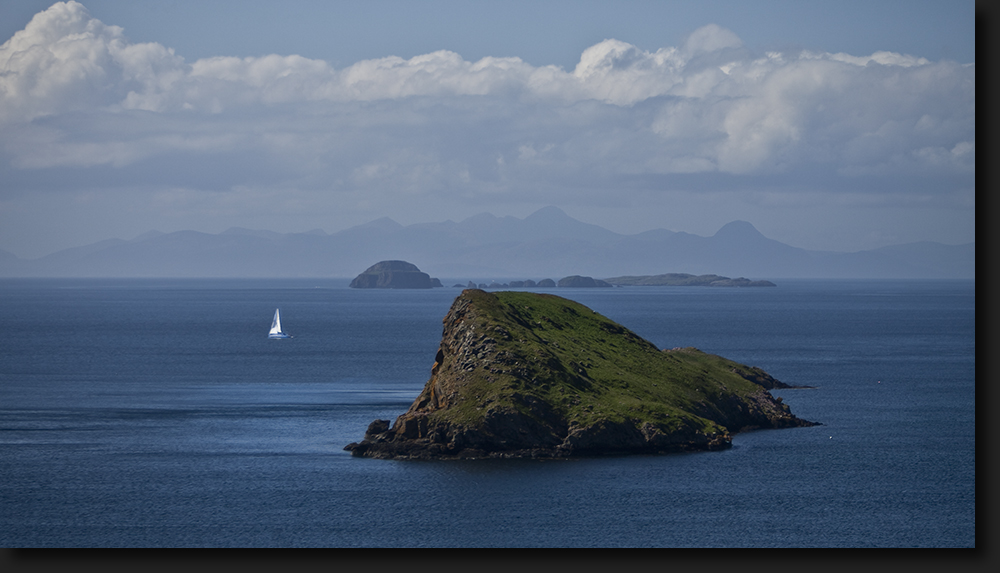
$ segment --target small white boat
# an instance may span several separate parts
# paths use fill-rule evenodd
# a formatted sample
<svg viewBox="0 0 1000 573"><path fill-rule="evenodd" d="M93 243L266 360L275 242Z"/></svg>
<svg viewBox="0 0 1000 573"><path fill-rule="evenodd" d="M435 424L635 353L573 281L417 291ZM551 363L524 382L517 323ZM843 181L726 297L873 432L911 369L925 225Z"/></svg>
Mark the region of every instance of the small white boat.
<svg viewBox="0 0 1000 573"><path fill-rule="evenodd" d="M282 332L281 328L279 311L280 310L276 309L273 320L271 328L269 333L268 338L275 339L291 338L292 337Z"/></svg>

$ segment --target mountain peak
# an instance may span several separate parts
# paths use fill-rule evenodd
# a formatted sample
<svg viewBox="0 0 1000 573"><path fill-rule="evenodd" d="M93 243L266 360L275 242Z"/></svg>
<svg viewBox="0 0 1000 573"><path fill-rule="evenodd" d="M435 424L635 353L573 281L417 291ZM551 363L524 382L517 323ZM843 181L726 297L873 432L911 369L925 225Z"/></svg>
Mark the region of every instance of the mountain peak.
<svg viewBox="0 0 1000 573"><path fill-rule="evenodd" d="M717 238L735 238L739 239L754 238L765 238L750 222L740 220L736 220L725 225L713 236Z"/></svg>
<svg viewBox="0 0 1000 573"><path fill-rule="evenodd" d="M554 206L546 206L534 212L526 217L525 220L561 220L570 219L572 218L561 209Z"/></svg>
<svg viewBox="0 0 1000 573"><path fill-rule="evenodd" d="M403 226L394 220L386 216L382 217L348 229L346 231L360 230L386 232L396 231L403 228Z"/></svg>

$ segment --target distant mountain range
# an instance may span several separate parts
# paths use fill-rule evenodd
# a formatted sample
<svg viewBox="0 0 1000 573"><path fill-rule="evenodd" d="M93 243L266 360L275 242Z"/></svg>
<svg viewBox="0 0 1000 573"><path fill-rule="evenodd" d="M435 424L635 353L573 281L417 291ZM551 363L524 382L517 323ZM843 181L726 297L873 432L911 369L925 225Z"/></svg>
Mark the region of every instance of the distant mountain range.
<svg viewBox="0 0 1000 573"><path fill-rule="evenodd" d="M458 222L423 223L404 226L386 217L332 234L321 231L282 233L233 228L218 234L184 231L165 233L153 231L130 240L111 239L27 260L0 250L0 277L333 277L350 279L380 260L405 260L437 278L481 282L496 278L537 280L577 274L598 278L671 273L711 274L764 279L797 278L975 278L975 243L954 246L926 241L847 253L799 249L765 237L746 221L732 221L710 237L658 229L628 236L573 219L556 207L545 207L523 219L480 214Z"/></svg>

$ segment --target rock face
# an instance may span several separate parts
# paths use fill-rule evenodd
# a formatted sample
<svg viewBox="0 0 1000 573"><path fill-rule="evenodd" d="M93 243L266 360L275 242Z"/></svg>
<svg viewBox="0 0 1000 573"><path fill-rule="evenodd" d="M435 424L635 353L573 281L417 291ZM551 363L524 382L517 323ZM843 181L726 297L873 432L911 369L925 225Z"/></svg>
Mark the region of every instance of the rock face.
<svg viewBox="0 0 1000 573"><path fill-rule="evenodd" d="M793 416L787 407L766 390L782 384L761 370L690 348L662 350L616 323L575 302L552 295L523 292L488 293L470 288L457 297L445 318L442 341L434 359L430 379L411 407L390 426L389 420L375 420L368 428L362 441L345 446L354 456L409 459L507 457L547 457L712 450L731 446L731 434L753 428L781 428L816 425Z"/></svg>
<svg viewBox="0 0 1000 573"><path fill-rule="evenodd" d="M380 288L403 289L420 289L431 288L442 285L438 279L433 279L426 273L421 272L415 265L404 261L390 260L392 261L382 261L370 267L354 279L349 286L353 288Z"/></svg>

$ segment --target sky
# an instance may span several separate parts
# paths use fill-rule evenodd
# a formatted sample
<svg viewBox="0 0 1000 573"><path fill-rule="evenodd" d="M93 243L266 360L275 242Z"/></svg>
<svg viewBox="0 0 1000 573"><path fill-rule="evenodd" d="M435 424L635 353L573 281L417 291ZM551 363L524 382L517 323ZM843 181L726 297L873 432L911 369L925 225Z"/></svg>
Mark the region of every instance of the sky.
<svg viewBox="0 0 1000 573"><path fill-rule="evenodd" d="M801 248L847 252L918 241L958 244L975 241L975 4L972 0L704 1L443 1L218 0L204 1L93 0L59 3L13 0L0 4L0 249L26 259L110 238L130 239L151 230L219 232L234 226L283 232L338 231L385 216L406 224L459 220L484 212L522 218L550 204L583 221L627 234L660 228L709 236L732 220L750 221L763 235Z"/></svg>

